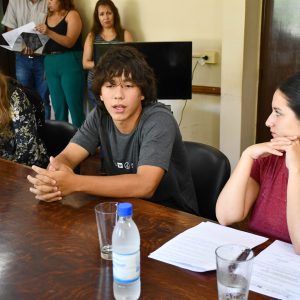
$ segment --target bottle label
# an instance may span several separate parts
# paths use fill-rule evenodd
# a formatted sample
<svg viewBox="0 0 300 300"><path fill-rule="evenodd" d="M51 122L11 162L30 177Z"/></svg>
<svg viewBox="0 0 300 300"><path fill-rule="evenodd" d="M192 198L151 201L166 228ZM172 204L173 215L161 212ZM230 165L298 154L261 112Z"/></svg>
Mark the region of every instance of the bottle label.
<svg viewBox="0 0 300 300"><path fill-rule="evenodd" d="M113 276L115 281L121 283L131 283L139 279L140 275L140 250L136 251L136 252L128 254L123 254L117 253L113 251L112 255L113 265Z"/></svg>

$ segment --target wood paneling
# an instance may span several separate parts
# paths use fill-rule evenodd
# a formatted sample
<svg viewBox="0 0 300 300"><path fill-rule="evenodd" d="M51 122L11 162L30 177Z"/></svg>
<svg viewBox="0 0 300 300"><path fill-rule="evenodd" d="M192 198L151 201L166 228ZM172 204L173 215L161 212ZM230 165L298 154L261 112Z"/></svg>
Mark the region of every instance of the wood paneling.
<svg viewBox="0 0 300 300"><path fill-rule="evenodd" d="M263 4L262 25L261 45L260 66L260 72L258 98L257 121L257 142L263 142L269 140L271 137L269 128L265 127L265 122L271 112L271 104L274 92L280 83L293 74L300 70L300 44L299 31L300 9L300 0L265 0Z"/></svg>
<svg viewBox="0 0 300 300"><path fill-rule="evenodd" d="M95 204L108 199L79 193L70 195L61 201L50 203L39 201L29 192L29 184L25 176L34 173L30 168L0 159L0 187L1 191L0 212L1 228L0 232L1 250L1 282L0 299L10 300L55 299L113 299L112 263L100 258L98 237L94 210ZM139 199L122 199L118 201L129 201L133 203L134 211L134 219L139 229L141 237L141 299L217 299L216 271L200 273L187 270L149 258L148 255L169 240L185 230L198 224L205 219ZM270 299L269 297L249 291L249 299ZM269 240L267 244L261 245L256 250L260 251L273 241Z"/></svg>
<svg viewBox="0 0 300 300"><path fill-rule="evenodd" d="M220 95L221 93L221 91L220 87L201 86L197 85L192 85L192 93L201 94L205 94Z"/></svg>

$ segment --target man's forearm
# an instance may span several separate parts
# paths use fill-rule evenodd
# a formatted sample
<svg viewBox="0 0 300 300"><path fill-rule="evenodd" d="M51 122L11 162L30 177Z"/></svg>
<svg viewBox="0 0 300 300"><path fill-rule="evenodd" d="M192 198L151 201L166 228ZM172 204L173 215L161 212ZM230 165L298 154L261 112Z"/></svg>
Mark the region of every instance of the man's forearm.
<svg viewBox="0 0 300 300"><path fill-rule="evenodd" d="M101 196L107 197L126 198L150 198L155 190L157 185L150 184L146 181L140 176L136 174L122 174L124 175L106 176L92 176L80 175L76 177L72 183L73 187L72 190L79 192Z"/></svg>
<svg viewBox="0 0 300 300"><path fill-rule="evenodd" d="M164 170L158 167L150 166L140 166L136 174L128 174L109 176L75 176L71 184L72 184L77 192L82 192L90 194L108 197L120 197L124 198L128 197L141 198L151 198L155 192L158 186L161 181L164 174Z"/></svg>
<svg viewBox="0 0 300 300"><path fill-rule="evenodd" d="M61 153L55 157L55 159L56 163L64 165L72 169L74 169L77 165L69 159L68 158L67 156L62 153Z"/></svg>

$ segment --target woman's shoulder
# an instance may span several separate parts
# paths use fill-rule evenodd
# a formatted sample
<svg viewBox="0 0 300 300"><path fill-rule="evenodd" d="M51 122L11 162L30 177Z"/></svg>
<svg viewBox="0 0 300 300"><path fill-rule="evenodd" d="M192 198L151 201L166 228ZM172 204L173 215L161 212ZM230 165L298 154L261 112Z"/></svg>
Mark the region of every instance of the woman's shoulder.
<svg viewBox="0 0 300 300"><path fill-rule="evenodd" d="M23 99L27 97L26 96L22 89L20 84L15 80L9 80L8 83L8 94L10 102L11 105L13 106L17 103L27 102L27 99Z"/></svg>
<svg viewBox="0 0 300 300"><path fill-rule="evenodd" d="M131 34L128 30L124 30L124 41L127 42L133 42L133 38Z"/></svg>
<svg viewBox="0 0 300 300"><path fill-rule="evenodd" d="M76 9L71 9L73 10L68 11L65 17L66 21L73 19L73 20L76 19L81 21L81 17L79 13Z"/></svg>

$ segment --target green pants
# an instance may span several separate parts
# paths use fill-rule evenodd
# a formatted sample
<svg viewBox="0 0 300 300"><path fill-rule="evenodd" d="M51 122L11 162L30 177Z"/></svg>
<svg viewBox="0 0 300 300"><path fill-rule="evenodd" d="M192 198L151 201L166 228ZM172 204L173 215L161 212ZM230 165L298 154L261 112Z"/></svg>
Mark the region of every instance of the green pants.
<svg viewBox="0 0 300 300"><path fill-rule="evenodd" d="M75 126L80 127L85 118L83 106L84 92L84 82L85 84L84 72L82 66L82 51L72 51L58 54L47 54L44 60L46 78L50 93L56 120L68 121L68 110L70 111L72 122Z"/></svg>

